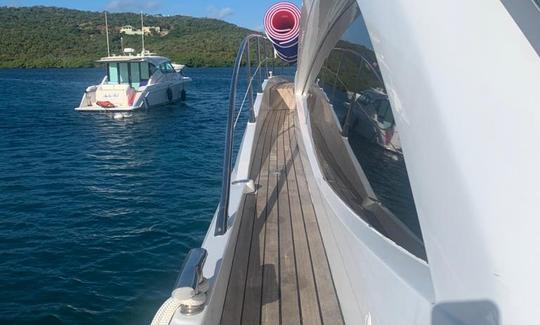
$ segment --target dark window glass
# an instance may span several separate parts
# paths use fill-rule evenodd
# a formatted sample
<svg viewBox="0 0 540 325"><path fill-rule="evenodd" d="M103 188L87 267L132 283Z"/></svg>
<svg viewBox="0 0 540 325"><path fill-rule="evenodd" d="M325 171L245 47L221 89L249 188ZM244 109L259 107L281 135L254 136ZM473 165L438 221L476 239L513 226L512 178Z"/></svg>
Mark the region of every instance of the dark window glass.
<svg viewBox="0 0 540 325"><path fill-rule="evenodd" d="M348 205L380 232L419 257L426 259L415 205L410 186L397 128L379 68L376 56L361 13L357 18L331 52L320 72L318 84L329 100L319 103L313 102L310 108L312 112L312 128L325 175L329 183ZM350 146L351 150L338 148L341 140L344 147ZM332 133L332 126L337 130Z"/></svg>
<svg viewBox="0 0 540 325"><path fill-rule="evenodd" d="M176 71L174 69L170 62L165 62L159 65L160 72L161 71L163 73L171 73Z"/></svg>
<svg viewBox="0 0 540 325"><path fill-rule="evenodd" d="M500 0L513 19L519 27L534 49L540 56L540 0Z"/></svg>
<svg viewBox="0 0 540 325"><path fill-rule="evenodd" d="M153 64L149 63L149 67L150 75L151 78L153 74L157 71L158 71L158 68Z"/></svg>
<svg viewBox="0 0 540 325"><path fill-rule="evenodd" d="M131 64L130 62L131 82L131 86L136 89L138 89L140 86L141 78L140 63L138 62L132 62Z"/></svg>
<svg viewBox="0 0 540 325"><path fill-rule="evenodd" d="M120 83L126 84L124 83L129 83L129 76L128 63L119 63L120 81Z"/></svg>
<svg viewBox="0 0 540 325"><path fill-rule="evenodd" d="M141 80L146 80L150 79L150 75L151 75L149 67L149 63L147 62L141 62Z"/></svg>

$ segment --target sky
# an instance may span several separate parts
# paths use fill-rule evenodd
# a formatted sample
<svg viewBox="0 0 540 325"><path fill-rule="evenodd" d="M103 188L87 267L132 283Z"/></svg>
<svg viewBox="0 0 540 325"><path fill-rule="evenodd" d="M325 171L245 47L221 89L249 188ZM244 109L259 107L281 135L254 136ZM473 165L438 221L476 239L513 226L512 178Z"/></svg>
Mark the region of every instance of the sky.
<svg viewBox="0 0 540 325"><path fill-rule="evenodd" d="M246 28L257 30L262 30L264 14L267 8L279 0L145 0L54 0L0 0L0 6L32 6L37 5L63 7L84 10L118 12L138 12L142 11L149 14L178 15L185 15L199 17L210 17L224 20ZM288 0L300 5L302 0Z"/></svg>

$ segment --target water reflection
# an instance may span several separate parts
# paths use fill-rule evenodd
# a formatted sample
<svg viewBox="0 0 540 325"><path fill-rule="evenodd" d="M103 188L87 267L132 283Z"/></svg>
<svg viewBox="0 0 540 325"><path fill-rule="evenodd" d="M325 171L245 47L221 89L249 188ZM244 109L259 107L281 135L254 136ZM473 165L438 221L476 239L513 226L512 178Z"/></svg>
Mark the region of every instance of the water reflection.
<svg viewBox="0 0 540 325"><path fill-rule="evenodd" d="M324 64L319 75L319 85L326 94L341 128L341 135L346 138L374 193L375 199L387 208L417 236L421 239L421 233L413 197L410 186L398 131L375 53L361 14L356 20L331 52Z"/></svg>

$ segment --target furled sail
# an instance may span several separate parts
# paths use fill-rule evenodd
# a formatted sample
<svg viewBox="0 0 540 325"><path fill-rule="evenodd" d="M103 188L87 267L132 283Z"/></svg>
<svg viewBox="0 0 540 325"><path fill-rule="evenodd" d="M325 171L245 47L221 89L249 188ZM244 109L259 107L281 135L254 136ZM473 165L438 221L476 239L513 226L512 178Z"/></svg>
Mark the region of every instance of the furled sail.
<svg viewBox="0 0 540 325"><path fill-rule="evenodd" d="M301 13L299 8L294 4L287 2L279 2L269 8L265 16L265 30L266 34L273 44L278 56L283 60L290 63L296 62L298 53L298 45L300 29L300 19Z"/></svg>

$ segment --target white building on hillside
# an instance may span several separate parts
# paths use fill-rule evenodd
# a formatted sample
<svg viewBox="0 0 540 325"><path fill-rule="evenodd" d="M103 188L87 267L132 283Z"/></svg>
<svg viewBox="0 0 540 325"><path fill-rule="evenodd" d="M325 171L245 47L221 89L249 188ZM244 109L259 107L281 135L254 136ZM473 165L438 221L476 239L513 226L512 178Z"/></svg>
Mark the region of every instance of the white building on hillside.
<svg viewBox="0 0 540 325"><path fill-rule="evenodd" d="M128 35L140 35L144 32L145 35L149 35L153 33L153 32L157 33L161 33L161 28L158 26L144 26L142 32L140 29L136 29L132 26L130 25L126 25L122 27L121 26L120 33L122 33Z"/></svg>

